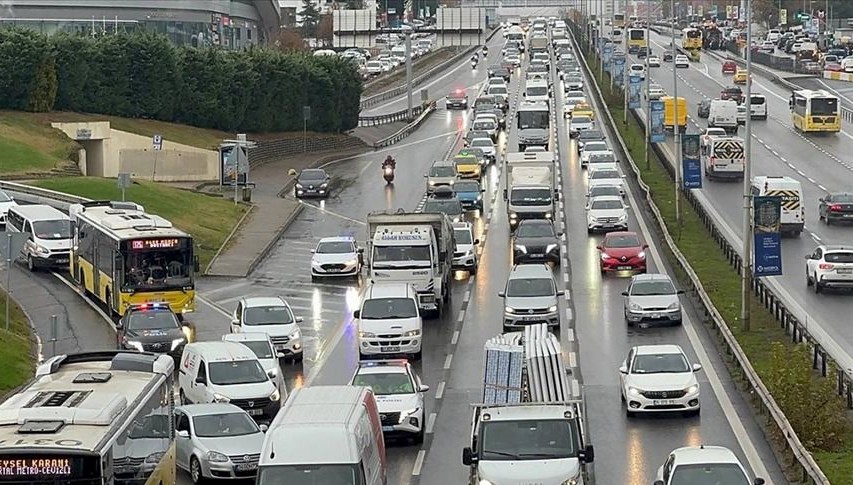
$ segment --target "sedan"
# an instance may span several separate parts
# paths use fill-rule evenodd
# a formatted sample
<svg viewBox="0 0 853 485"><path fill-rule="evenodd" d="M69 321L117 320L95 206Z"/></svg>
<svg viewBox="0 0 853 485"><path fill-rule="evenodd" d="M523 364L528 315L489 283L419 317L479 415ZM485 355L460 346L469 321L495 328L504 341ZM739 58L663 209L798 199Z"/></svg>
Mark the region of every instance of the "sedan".
<svg viewBox="0 0 853 485"><path fill-rule="evenodd" d="M591 154L596 153L605 153L610 152L609 147L606 142L602 141L595 141L593 142L586 143L581 151L580 160L582 168L588 165Z"/></svg>
<svg viewBox="0 0 853 485"><path fill-rule="evenodd" d="M578 136L576 142L576 147L578 155L579 155L585 143L595 141L602 141L606 139L605 135L599 130L594 129L582 131Z"/></svg>
<svg viewBox="0 0 853 485"><path fill-rule="evenodd" d="M611 185L619 187L621 195L624 195L624 184L623 177L618 170L605 168L601 168L603 169L589 170L588 175L588 187L590 188L599 185Z"/></svg>
<svg viewBox="0 0 853 485"><path fill-rule="evenodd" d="M679 295L684 294L683 290L677 290L669 276L662 274L642 274L633 276L626 291L622 293L624 300L623 306L625 319L629 326L636 324L646 325L654 323L664 324L673 323L680 326L682 322L682 310Z"/></svg>
<svg viewBox="0 0 853 485"><path fill-rule="evenodd" d="M583 131L590 130L594 127L594 123L590 117L584 116L572 116L569 126L570 137L576 137Z"/></svg>
<svg viewBox="0 0 853 485"><path fill-rule="evenodd" d="M674 64L676 68L682 67L685 68L689 68L689 64L690 62L687 56L683 55L678 55L675 57Z"/></svg>
<svg viewBox="0 0 853 485"><path fill-rule="evenodd" d="M603 275L608 272L621 271L637 271L642 273L646 273L646 256L645 251L649 246L641 243L638 235L634 232L612 232L607 234L601 244L597 248L600 252L600 270Z"/></svg>
<svg viewBox="0 0 853 485"><path fill-rule="evenodd" d="M562 234L555 231L552 221L545 219L528 219L521 221L512 237L513 255L513 264L518 264L540 262L551 262L560 265L560 257L559 238Z"/></svg>
<svg viewBox="0 0 853 485"><path fill-rule="evenodd" d="M483 210L483 199L482 194L486 191L481 186L479 181L475 180L459 180L454 184L453 189L454 193L459 200L464 210Z"/></svg>
<svg viewBox="0 0 853 485"><path fill-rule="evenodd" d="M505 81L509 81L511 76L510 71L503 66L497 64L489 67L488 72L489 77L502 77Z"/></svg>
<svg viewBox="0 0 853 485"><path fill-rule="evenodd" d="M176 462L178 468L188 471L193 483L201 483L209 478L228 478L233 479L254 477L257 473L259 459L267 425L259 425L244 410L230 403L209 403L180 406L174 410L176 436L175 440Z"/></svg>
<svg viewBox="0 0 853 485"><path fill-rule="evenodd" d="M667 94L664 90L661 85L657 84L650 84L648 91L648 100L658 100Z"/></svg>
<svg viewBox="0 0 853 485"><path fill-rule="evenodd" d="M657 56L650 56L647 60L649 68L650 67L660 67L661 65L661 59Z"/></svg>
<svg viewBox="0 0 853 485"><path fill-rule="evenodd" d="M689 360L679 345L667 345L643 345L633 347L619 368L622 395L622 399L626 404L626 416L630 417L639 412L667 412L678 411L697 416L700 410L699 391L699 384L695 374L702 368L700 364L690 365Z"/></svg>
<svg viewBox="0 0 853 485"><path fill-rule="evenodd" d="M746 84L747 80L747 72L746 70L738 69L735 73L733 78L733 82L736 84Z"/></svg>
<svg viewBox="0 0 853 485"><path fill-rule="evenodd" d="M475 138L470 141L469 147L474 148L480 149L485 157L489 162L494 163L496 159L496 149L494 143L490 137L485 137L483 138Z"/></svg>
<svg viewBox="0 0 853 485"><path fill-rule="evenodd" d="M423 384L411 365L406 360L387 360L380 362L359 362L357 370L350 383L351 385L370 387L375 395L376 405L381 417L384 438L399 437L407 438L416 443L422 443L425 435L426 424L424 418L427 414L425 410L424 393L429 390L429 386ZM332 481L322 483L333 483Z"/></svg>
<svg viewBox="0 0 853 485"><path fill-rule="evenodd" d="M722 69L721 67L722 74L734 74L737 70L738 69L737 65L734 61L728 60L730 61L724 61L722 64Z"/></svg>
<svg viewBox="0 0 853 485"><path fill-rule="evenodd" d="M628 229L628 219L627 208L620 196L598 196L600 197L591 198L587 206L586 211L588 227L588 233L592 233L598 231L623 231Z"/></svg>
<svg viewBox="0 0 853 485"><path fill-rule="evenodd" d="M297 177L294 190L296 198L300 198L312 196L327 198L330 181L330 177L324 169L303 169Z"/></svg>
<svg viewBox="0 0 853 485"><path fill-rule="evenodd" d="M663 55L663 61L666 62L672 62L673 58L673 56L671 52L669 51L665 51Z"/></svg>
<svg viewBox="0 0 853 485"><path fill-rule="evenodd" d="M823 67L824 71L838 72L842 72L843 70L841 64L833 62L826 62Z"/></svg>
<svg viewBox="0 0 853 485"><path fill-rule="evenodd" d="M312 252L311 269L312 280L322 277L358 277L362 264L362 250L358 247L353 237L330 237L322 238Z"/></svg>
<svg viewBox="0 0 853 485"><path fill-rule="evenodd" d="M584 88L584 83L582 77L577 75L567 75L564 79L564 86L566 91L581 90Z"/></svg>
<svg viewBox="0 0 853 485"><path fill-rule="evenodd" d="M453 92L448 95L446 99L446 109L468 109L468 97L464 90L459 89Z"/></svg>
<svg viewBox="0 0 853 485"><path fill-rule="evenodd" d="M464 210L460 201L449 187L439 187L432 196L428 197L421 212L426 213L442 213L449 217L452 222L461 222L464 215Z"/></svg>
<svg viewBox="0 0 853 485"><path fill-rule="evenodd" d="M699 118L706 119L709 117L711 100L707 99L702 99L698 104L697 111L697 115Z"/></svg>
<svg viewBox="0 0 853 485"><path fill-rule="evenodd" d="M819 214L819 219L823 221L828 225L839 222L853 222L853 194L845 192L828 194L824 197L819 199L819 204L818 208Z"/></svg>

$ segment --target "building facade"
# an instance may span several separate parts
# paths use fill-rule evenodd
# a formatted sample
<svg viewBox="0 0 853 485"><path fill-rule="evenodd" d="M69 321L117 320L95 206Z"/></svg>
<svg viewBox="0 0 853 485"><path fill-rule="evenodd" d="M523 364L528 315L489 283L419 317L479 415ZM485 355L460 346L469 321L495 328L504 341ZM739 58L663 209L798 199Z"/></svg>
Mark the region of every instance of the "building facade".
<svg viewBox="0 0 853 485"><path fill-rule="evenodd" d="M50 34L62 31L94 36L136 30L144 30L165 34L176 45L217 46L228 49L242 49L256 45L274 42L278 35L281 21L277 0L4 0L0 5L0 27L19 26Z"/></svg>

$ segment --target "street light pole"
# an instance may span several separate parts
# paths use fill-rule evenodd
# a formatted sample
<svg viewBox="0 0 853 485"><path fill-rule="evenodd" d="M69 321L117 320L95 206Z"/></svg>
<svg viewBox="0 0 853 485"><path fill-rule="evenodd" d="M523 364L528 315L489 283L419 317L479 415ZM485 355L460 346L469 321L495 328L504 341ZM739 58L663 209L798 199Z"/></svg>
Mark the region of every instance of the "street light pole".
<svg viewBox="0 0 853 485"><path fill-rule="evenodd" d="M648 60L651 55L650 27L651 15L651 9L647 0L644 4L646 9L646 24L645 37L647 46L646 49L646 62L645 85L646 115L644 151L645 149L645 161L646 169L650 170L650 160L649 156L650 144L650 108L651 104L650 95L650 73Z"/></svg>
<svg viewBox="0 0 853 485"><path fill-rule="evenodd" d="M746 70L747 81L746 86L746 95L747 113L745 125L745 164L743 184L743 209L742 232L743 245L741 278L742 288L741 317L744 331L749 331L751 327L750 309L751 299L752 255L751 206L752 201L751 190L751 66L752 59L751 6L751 0L747 0L746 7L747 37Z"/></svg>
<svg viewBox="0 0 853 485"><path fill-rule="evenodd" d="M674 111L673 130L676 155L675 178L675 208L676 222L679 238L681 231L681 215L680 200L682 169L682 158L679 128L679 118L678 87L677 68L675 63L676 53L675 30L677 26L674 0L671 0L672 17L671 40L671 44L673 60L673 93Z"/></svg>

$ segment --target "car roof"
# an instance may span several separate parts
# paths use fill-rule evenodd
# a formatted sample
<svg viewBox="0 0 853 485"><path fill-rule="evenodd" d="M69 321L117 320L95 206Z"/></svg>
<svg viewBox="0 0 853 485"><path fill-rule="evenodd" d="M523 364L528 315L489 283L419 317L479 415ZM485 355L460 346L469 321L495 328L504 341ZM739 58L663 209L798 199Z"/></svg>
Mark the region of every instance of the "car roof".
<svg viewBox="0 0 853 485"><path fill-rule="evenodd" d="M335 242L355 242L355 238L351 236L333 236L321 238L318 242L318 244L322 243Z"/></svg>
<svg viewBox="0 0 853 485"><path fill-rule="evenodd" d="M644 274L639 274L635 275L631 278L631 282L661 281L667 281L672 282L672 279L667 275L659 273L646 273Z"/></svg>
<svg viewBox="0 0 853 485"><path fill-rule="evenodd" d="M387 374L391 373L400 374L409 374L411 371L408 361L404 359L385 359L387 360L375 361L366 361L359 362L354 377L360 374Z"/></svg>
<svg viewBox="0 0 853 485"><path fill-rule="evenodd" d="M470 222L466 222L462 221L464 222L456 222L452 223L452 226L454 230L473 230L473 226Z"/></svg>
<svg viewBox="0 0 853 485"><path fill-rule="evenodd" d="M278 306L287 306L287 302L283 298L278 296L264 297L253 296L251 297L244 297L242 300L245 307Z"/></svg>
<svg viewBox="0 0 853 485"><path fill-rule="evenodd" d="M673 450L671 454L675 456L676 466L681 465L711 463L735 463L740 464L740 462L732 451L727 448L720 446L709 446L701 445L697 446L683 447Z"/></svg>
<svg viewBox="0 0 853 485"><path fill-rule="evenodd" d="M614 231L606 234L604 238L605 240L614 237L624 237L633 236L638 238L639 240L639 236L636 232L632 231Z"/></svg>
<svg viewBox="0 0 853 485"><path fill-rule="evenodd" d="M636 355L648 355L671 354L684 354L684 353L680 346L673 344L659 344L655 345L642 345L633 347Z"/></svg>
<svg viewBox="0 0 853 485"><path fill-rule="evenodd" d="M302 174L321 174L326 175L326 174L325 170L318 168L315 168L311 169L304 169L300 172L300 176Z"/></svg>
<svg viewBox="0 0 853 485"><path fill-rule="evenodd" d="M526 278L535 277L544 277L553 278L551 270L546 264L517 264L511 270L508 279Z"/></svg>
<svg viewBox="0 0 853 485"><path fill-rule="evenodd" d="M380 283L372 283L365 292L365 299L371 299L393 297L413 297L414 292L410 284L401 282L397 283L391 282L384 282Z"/></svg>
<svg viewBox="0 0 853 485"><path fill-rule="evenodd" d="M597 196L593 197L590 201L590 205L591 204L596 201L622 201L622 198L620 196L612 195L599 195L601 196Z"/></svg>
<svg viewBox="0 0 853 485"><path fill-rule="evenodd" d="M227 403L204 403L202 404L191 404L179 406L179 409L191 416L195 416L214 415L230 413L237 413L248 414L244 410L233 404Z"/></svg>
<svg viewBox="0 0 853 485"><path fill-rule="evenodd" d="M434 162L433 167L449 167L454 168L455 166L453 163L444 161L438 161Z"/></svg>
<svg viewBox="0 0 853 485"><path fill-rule="evenodd" d="M853 251L853 247L848 246L836 245L826 245L828 246L824 246L824 252L849 252Z"/></svg>
<svg viewBox="0 0 853 485"><path fill-rule="evenodd" d="M547 219L524 219L519 222L519 227L522 225L547 225L553 228L553 225L551 221Z"/></svg>
<svg viewBox="0 0 853 485"><path fill-rule="evenodd" d="M222 335L222 341L240 342L251 341L249 342L261 341L265 341L270 342L269 334L262 332L242 332L238 333L229 333Z"/></svg>

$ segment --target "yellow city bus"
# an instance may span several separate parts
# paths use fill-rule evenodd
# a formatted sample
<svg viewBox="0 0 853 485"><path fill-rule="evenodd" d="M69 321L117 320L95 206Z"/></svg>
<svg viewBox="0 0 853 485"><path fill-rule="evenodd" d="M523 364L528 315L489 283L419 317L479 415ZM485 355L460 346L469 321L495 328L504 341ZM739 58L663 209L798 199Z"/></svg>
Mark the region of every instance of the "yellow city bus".
<svg viewBox="0 0 853 485"><path fill-rule="evenodd" d="M836 133L841 130L841 105L838 97L831 94L824 90L798 90L792 94L789 104L792 114L792 122L794 127L801 132L821 132Z"/></svg>
<svg viewBox="0 0 853 485"><path fill-rule="evenodd" d="M613 26L615 27L624 28L625 26L625 16L626 15L617 13L613 15Z"/></svg>
<svg viewBox="0 0 853 485"><path fill-rule="evenodd" d="M0 460L3 464L2 481L3 485L99 485L110 484L133 485L176 484L173 376L174 359L167 355L109 350L51 357L38 368L34 378L0 405Z"/></svg>
<svg viewBox="0 0 853 485"><path fill-rule="evenodd" d="M128 308L147 303L166 303L180 317L195 310L194 276L198 269L198 260L194 253L193 237L176 228L164 218L144 212L143 206L130 202L93 201L80 204L73 204L68 211L75 225L73 246L70 261L70 274L80 288L103 305L114 315L123 315Z"/></svg>
<svg viewBox="0 0 853 485"><path fill-rule="evenodd" d="M639 28L629 28L628 31L627 41L628 47L628 53L632 54L638 52L642 48L648 47L648 42L645 35L646 32L645 29Z"/></svg>

